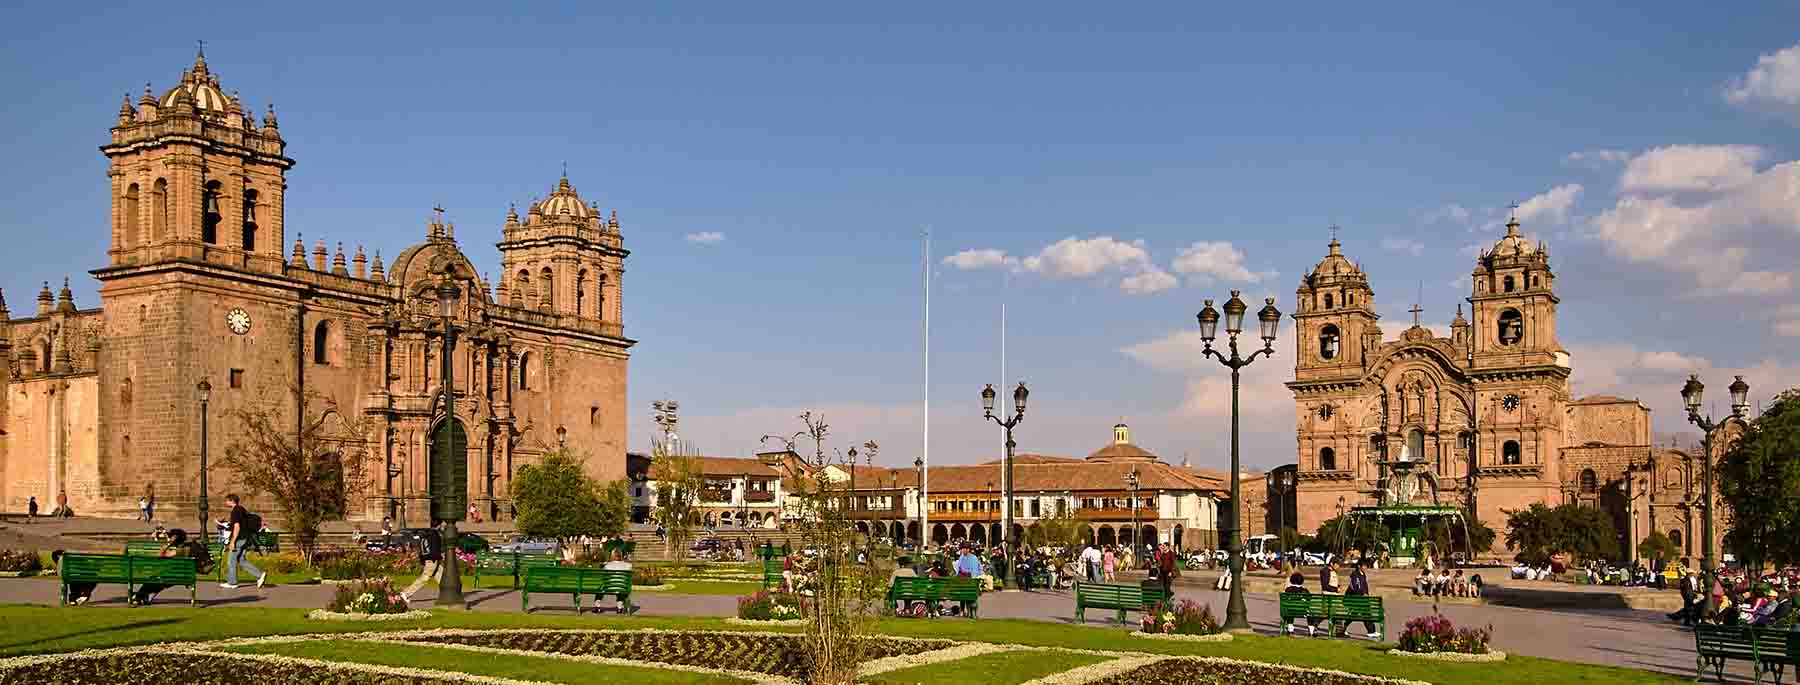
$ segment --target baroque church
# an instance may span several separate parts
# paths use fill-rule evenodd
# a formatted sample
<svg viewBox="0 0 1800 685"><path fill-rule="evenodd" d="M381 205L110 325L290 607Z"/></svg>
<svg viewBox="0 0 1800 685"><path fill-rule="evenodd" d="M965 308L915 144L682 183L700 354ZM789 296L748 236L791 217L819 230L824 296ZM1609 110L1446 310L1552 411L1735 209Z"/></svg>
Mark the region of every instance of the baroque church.
<svg viewBox="0 0 1800 685"><path fill-rule="evenodd" d="M1425 476L1421 503L1465 507L1499 534L1494 547L1503 549L1506 512L1541 504L1581 503L1602 507L1612 513L1620 542L1640 540L1652 530L1663 530L1685 551L1698 542L1700 496L1695 479L1698 455L1652 446L1650 410L1637 400L1602 395L1576 399L1570 395L1571 359L1557 337L1558 294L1546 246L1526 240L1515 217L1507 223L1505 235L1478 256L1472 272L1468 319L1459 304L1446 339L1421 325L1415 304L1412 324L1393 340L1384 337L1369 276L1345 255L1334 236L1324 257L1303 277L1297 290L1295 376L1287 385L1295 395L1297 443L1295 502L1299 530L1306 533L1351 507L1382 504L1390 478L1384 462L1410 459Z"/></svg>
<svg viewBox="0 0 1800 685"><path fill-rule="evenodd" d="M627 366L633 341L623 335L622 280L625 257L618 217L583 199L565 176L522 216L508 209L498 235L503 277L491 283L473 267L441 210L421 227L421 240L388 261L318 239L309 253L299 232L285 225L286 174L294 167L272 105L258 121L210 69L202 52L173 88L122 103L102 152L110 162L109 250L92 275L99 283L99 307L77 307L66 279L58 296L45 284L32 313L14 319L0 299L0 509L22 512L32 496L46 513L63 497L78 515L132 516L140 496L153 496L169 517L192 517L198 499L202 443L210 444L209 497L214 514L241 484L217 462L240 432L233 411L262 405L295 425L300 396L322 397L332 409L309 403L308 420L325 420L328 439L367 457L363 495L349 504L349 517L425 524L430 514L427 465L434 428L447 419L441 402L443 330L437 293L447 279L461 291L452 308L453 422L464 431L469 500L486 518L506 513L511 476L523 465L563 442L588 453L591 476L611 480L625 476ZM211 388L204 415L197 386L204 380Z"/></svg>

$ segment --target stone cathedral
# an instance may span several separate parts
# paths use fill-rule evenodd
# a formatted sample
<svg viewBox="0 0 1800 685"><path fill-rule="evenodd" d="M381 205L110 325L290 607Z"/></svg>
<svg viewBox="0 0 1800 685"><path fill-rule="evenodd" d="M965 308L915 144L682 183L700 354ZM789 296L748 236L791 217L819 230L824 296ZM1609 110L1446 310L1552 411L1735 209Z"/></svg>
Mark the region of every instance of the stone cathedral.
<svg viewBox="0 0 1800 685"><path fill-rule="evenodd" d="M309 252L298 230L285 224L286 174L294 167L272 105L258 122L235 94L229 96L201 54L170 90L121 103L109 140L100 149L110 163L109 250L91 276L99 281L100 307L77 307L66 282L57 296L46 282L33 311L14 319L0 298L0 509L22 512L33 495L46 513L64 496L78 515L131 516L140 496L155 495L160 519L192 518L199 487L202 412L196 385L208 381L209 494L214 515L239 483L216 462L237 434L231 411L259 402L296 421L297 396L316 394L335 405L332 439L357 442L369 456L364 497L349 504L352 519L392 515L416 526L429 518L426 466L434 427L447 419L441 403L443 330L436 293L446 276L462 291L454 304L453 419L466 431L469 498L486 517L504 514L512 473L562 441L587 453L591 475L608 480L625 476L627 366L633 341L623 336L622 277L625 257L618 217L583 199L565 176L521 216L508 209L498 235L503 275L491 284L474 269L441 211L421 226L421 239L388 262L318 240Z"/></svg>
<svg viewBox="0 0 1800 685"><path fill-rule="evenodd" d="M1650 410L1637 400L1606 396L1571 398L1571 357L1558 341L1556 281L1545 245L1526 241L1515 218L1504 236L1478 256L1472 275L1468 319L1459 304L1447 338L1438 337L1420 323L1415 305L1412 324L1393 340L1383 337L1369 275L1343 254L1341 244L1333 237L1326 256L1304 276L1297 291L1295 376L1287 385L1295 396L1297 443L1296 529L1306 533L1352 506L1381 504L1389 476L1381 462L1405 458L1418 463L1425 483L1423 503L1470 507L1500 535L1495 548L1503 548L1506 510L1573 502L1605 507L1613 513L1620 538L1640 539L1652 529L1665 531L1685 550L1697 541L1696 456L1651 446Z"/></svg>

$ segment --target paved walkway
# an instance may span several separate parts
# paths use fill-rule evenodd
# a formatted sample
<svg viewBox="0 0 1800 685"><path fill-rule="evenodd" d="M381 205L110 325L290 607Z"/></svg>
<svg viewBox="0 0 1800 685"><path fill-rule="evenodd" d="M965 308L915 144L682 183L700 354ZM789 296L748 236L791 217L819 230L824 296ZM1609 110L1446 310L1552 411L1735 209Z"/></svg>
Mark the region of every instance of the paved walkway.
<svg viewBox="0 0 1800 685"><path fill-rule="evenodd" d="M1493 626L1495 647L1507 652L1563 660L1650 670L1692 678L1694 671L1693 636L1654 612L1612 609L1551 611L1492 606L1445 605L1439 610L1459 626ZM298 585L226 590L205 582L198 590L202 606L257 606L313 609L325 605L335 591L331 586ZM982 601L982 618L1014 618L1074 623L1073 597L1069 592L1010 592L987 594ZM735 610L736 598L731 596L638 592L633 596L641 615L730 616ZM56 604L58 584L52 579L0 579L0 603ZM1278 614L1274 595L1250 594L1246 604L1253 627L1261 634L1277 634ZM467 593L473 611L518 611L520 598L515 591L483 589ZM1406 620L1433 612L1428 602L1388 601L1388 638L1392 640ZM1191 588L1178 588L1178 596L1209 603L1222 619L1227 599L1226 593ZM125 607L124 587L104 584L97 590L93 604L99 607ZM548 594L533 599L533 613L569 613L568 597ZM1113 623L1113 611L1089 610L1086 624L1099 626ZM188 598L183 587L166 592L157 603L178 605ZM417 599L427 603L436 598L428 588ZM1749 669L1738 667L1740 679L1749 683ZM1304 649L1305 638L1294 638L1295 649Z"/></svg>

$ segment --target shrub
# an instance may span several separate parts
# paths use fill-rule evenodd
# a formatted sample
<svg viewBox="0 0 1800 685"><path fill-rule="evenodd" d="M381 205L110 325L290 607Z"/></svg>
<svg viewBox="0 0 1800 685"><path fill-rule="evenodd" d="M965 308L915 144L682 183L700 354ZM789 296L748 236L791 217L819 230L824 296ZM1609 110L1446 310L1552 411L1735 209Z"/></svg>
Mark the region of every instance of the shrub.
<svg viewBox="0 0 1800 685"><path fill-rule="evenodd" d="M416 556L406 552L370 552L355 550L348 550L340 552L322 553L315 557L314 566L323 580L353 580L384 577L391 573L417 573L420 569Z"/></svg>
<svg viewBox="0 0 1800 685"><path fill-rule="evenodd" d="M329 611L342 613L387 614L402 613L408 611L407 601L387 578L380 578L337 586L336 596L326 608Z"/></svg>
<svg viewBox="0 0 1800 685"><path fill-rule="evenodd" d="M300 572L308 568L307 561L296 552L289 552L277 554L260 556L255 562L258 567L270 573L285 574L291 574Z"/></svg>
<svg viewBox="0 0 1800 685"><path fill-rule="evenodd" d="M803 618L811 610L807 603L801 596L790 593L774 593L764 590L747 597L739 597L737 618L748 620L787 620Z"/></svg>
<svg viewBox="0 0 1800 685"><path fill-rule="evenodd" d="M0 572L14 572L18 573L37 572L44 570L40 555L35 551L0 550Z"/></svg>
<svg viewBox="0 0 1800 685"><path fill-rule="evenodd" d="M1448 618L1434 614L1415 618L1407 622L1399 638L1399 649L1410 652L1425 653L1445 652L1467 654L1488 654L1492 627L1478 629L1472 628L1456 629Z"/></svg>
<svg viewBox="0 0 1800 685"><path fill-rule="evenodd" d="M666 579L663 568L638 566L633 568L632 585L655 586L664 584Z"/></svg>
<svg viewBox="0 0 1800 685"><path fill-rule="evenodd" d="M1204 605L1185 599L1172 607L1160 602L1154 606L1152 611L1145 613L1142 622L1142 632L1163 633L1189 635L1211 635L1221 632L1221 626L1208 605Z"/></svg>

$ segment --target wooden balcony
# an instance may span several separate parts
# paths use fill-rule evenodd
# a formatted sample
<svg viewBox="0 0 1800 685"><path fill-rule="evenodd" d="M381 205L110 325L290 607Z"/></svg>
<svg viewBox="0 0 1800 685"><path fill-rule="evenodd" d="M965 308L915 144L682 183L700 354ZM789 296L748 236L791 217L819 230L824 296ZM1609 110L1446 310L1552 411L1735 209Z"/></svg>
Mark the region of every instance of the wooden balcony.
<svg viewBox="0 0 1800 685"><path fill-rule="evenodd" d="M1129 508L1076 508L1074 512L1075 517L1084 520L1115 522L1130 522L1134 518L1133 510ZM1158 510L1153 507L1141 507L1136 509L1135 519L1141 523L1156 520L1159 516Z"/></svg>
<svg viewBox="0 0 1800 685"><path fill-rule="evenodd" d="M731 490L725 489L703 489L700 494L700 500L704 503L714 504L719 503L728 503L732 501Z"/></svg>
<svg viewBox="0 0 1800 685"><path fill-rule="evenodd" d="M760 491L753 490L745 492L744 499L746 502L759 503L766 503L773 502L775 498L775 493L771 491Z"/></svg>

